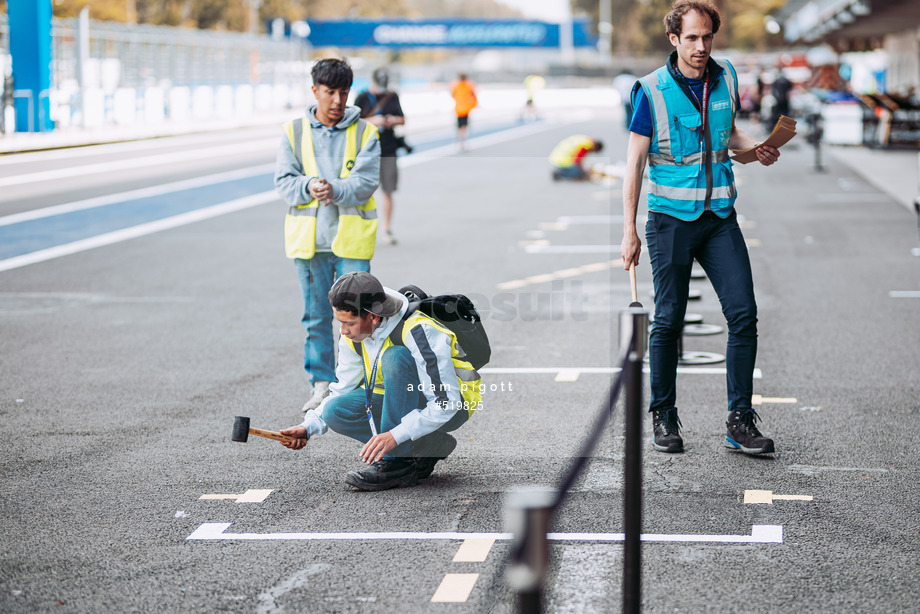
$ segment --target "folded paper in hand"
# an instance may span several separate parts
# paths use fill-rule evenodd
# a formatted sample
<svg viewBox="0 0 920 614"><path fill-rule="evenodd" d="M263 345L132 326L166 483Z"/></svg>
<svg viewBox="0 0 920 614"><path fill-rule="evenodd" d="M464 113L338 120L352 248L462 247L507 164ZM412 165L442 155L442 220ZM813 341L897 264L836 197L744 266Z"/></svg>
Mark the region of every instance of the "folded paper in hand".
<svg viewBox="0 0 920 614"><path fill-rule="evenodd" d="M796 120L782 115L768 138L757 146L741 150L733 150L734 155L729 158L733 161L744 164L757 160L756 150L760 146L767 145L778 149L789 141L795 136Z"/></svg>

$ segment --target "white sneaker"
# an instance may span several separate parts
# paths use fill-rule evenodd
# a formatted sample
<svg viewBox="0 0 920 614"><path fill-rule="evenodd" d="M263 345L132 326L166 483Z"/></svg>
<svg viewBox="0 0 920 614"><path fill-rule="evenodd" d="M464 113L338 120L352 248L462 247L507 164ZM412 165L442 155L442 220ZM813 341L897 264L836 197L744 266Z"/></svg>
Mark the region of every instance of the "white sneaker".
<svg viewBox="0 0 920 614"><path fill-rule="evenodd" d="M303 412L307 412L318 407L329 394L329 388L330 382L326 381L316 381L313 386L313 392L311 397L304 405L302 409Z"/></svg>
<svg viewBox="0 0 920 614"><path fill-rule="evenodd" d="M387 230L384 234L384 242L389 245L393 246L397 244L397 241L393 235L391 231Z"/></svg>

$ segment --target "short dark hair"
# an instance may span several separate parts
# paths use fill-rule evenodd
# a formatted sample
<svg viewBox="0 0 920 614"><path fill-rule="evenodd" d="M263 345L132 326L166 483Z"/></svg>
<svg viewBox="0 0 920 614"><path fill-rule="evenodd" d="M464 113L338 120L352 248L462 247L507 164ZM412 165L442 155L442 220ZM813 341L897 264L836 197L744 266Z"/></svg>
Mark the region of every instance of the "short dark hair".
<svg viewBox="0 0 920 614"><path fill-rule="evenodd" d="M603 150L603 142L599 140L595 139L594 140L594 153L599 152Z"/></svg>
<svg viewBox="0 0 920 614"><path fill-rule="evenodd" d="M321 59L314 63L311 73L313 84L317 86L323 85L332 89L350 89L353 83L353 72L349 64L344 59L330 58Z"/></svg>
<svg viewBox="0 0 920 614"><path fill-rule="evenodd" d="M715 6L704 0L676 0L672 6L671 10L665 17L663 21L667 34L673 34L679 37L682 33L682 22L685 15L690 12L695 11L710 18L712 22L712 33L714 34L718 32L721 22L719 13Z"/></svg>

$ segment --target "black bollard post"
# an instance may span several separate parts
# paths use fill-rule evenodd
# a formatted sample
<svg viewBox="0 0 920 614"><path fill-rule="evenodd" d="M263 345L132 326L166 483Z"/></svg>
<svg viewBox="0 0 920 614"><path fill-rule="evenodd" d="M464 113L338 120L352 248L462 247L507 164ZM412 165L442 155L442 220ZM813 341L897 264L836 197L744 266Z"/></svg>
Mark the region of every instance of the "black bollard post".
<svg viewBox="0 0 920 614"><path fill-rule="evenodd" d="M648 314L645 310L631 309L621 315L621 338L626 338L627 326L631 340L624 371L626 392L625 405L624 511L623 613L628 614L641 612L641 536L642 514L642 470L643 380L643 362L648 324Z"/></svg>
<svg viewBox="0 0 920 614"><path fill-rule="evenodd" d="M520 614L543 614L543 585L549 562L548 534L558 491L548 488L519 487L508 492L504 505L504 518L505 530L513 534L510 562L506 575L508 583L516 594L516 611Z"/></svg>

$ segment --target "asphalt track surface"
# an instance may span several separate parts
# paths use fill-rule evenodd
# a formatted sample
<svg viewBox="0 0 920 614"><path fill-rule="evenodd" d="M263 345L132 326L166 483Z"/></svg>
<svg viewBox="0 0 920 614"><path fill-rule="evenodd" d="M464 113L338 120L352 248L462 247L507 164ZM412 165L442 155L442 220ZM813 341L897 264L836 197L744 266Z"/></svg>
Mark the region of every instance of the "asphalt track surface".
<svg viewBox="0 0 920 614"><path fill-rule="evenodd" d="M398 246L379 246L371 268L390 287L413 283L431 292L465 292L481 306L493 345L484 407L458 433L458 450L418 487L377 493L353 492L341 479L359 464L357 443L330 433L295 453L267 440L229 441L234 415L250 415L254 427L276 429L297 423L308 391L301 365L300 297L292 264L282 254L280 200L246 200L271 191L270 170L279 133L268 129L0 159L0 418L3 424L0 577L0 610L7 612L512 612L515 601L506 584L502 499L513 486L557 483L587 432L616 367L618 314L631 302L628 276L616 262L621 234L619 183L551 183L545 157L555 142L575 132L598 135L611 164L625 159L625 134L616 115L558 117L520 127L500 126L463 155L443 146L450 135L418 135L419 154L404 159L394 225ZM911 213L832 160L816 174L809 149L791 145L774 168L741 167L739 208L753 264L761 320L756 386L763 431L776 440L777 455L754 459L723 448L724 382L720 363L683 372L677 384L687 452L673 456L644 448L643 609L648 612L908 612L916 609L920 488L912 438L920 431L920 310L916 220ZM552 531L563 534L606 534L553 540L545 593L547 612L617 612L621 603L622 546L611 535L622 531L622 410L558 514ZM708 324L725 325L707 281L696 280L703 297L689 307ZM725 332L685 338L686 350L724 354ZM640 301L651 306L648 262L639 267ZM221 173L232 178L180 189L173 185ZM480 550L470 561L453 560L466 547Z"/></svg>

